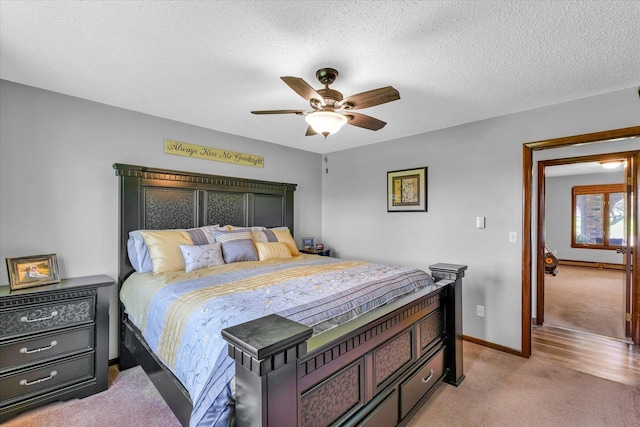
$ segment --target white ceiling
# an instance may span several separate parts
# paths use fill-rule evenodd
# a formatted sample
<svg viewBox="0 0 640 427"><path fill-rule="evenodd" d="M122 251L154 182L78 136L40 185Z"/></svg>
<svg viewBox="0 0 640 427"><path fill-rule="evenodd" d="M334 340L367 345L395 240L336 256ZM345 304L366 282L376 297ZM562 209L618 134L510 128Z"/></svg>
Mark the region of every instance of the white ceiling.
<svg viewBox="0 0 640 427"><path fill-rule="evenodd" d="M597 162L584 162L580 163L577 163L562 165L549 166L545 167L545 177L553 177L575 175L611 173L618 173L624 180L624 176L623 174L625 169L622 165L613 169L607 169Z"/></svg>
<svg viewBox="0 0 640 427"><path fill-rule="evenodd" d="M634 1L295 1L1 1L0 6L0 78L7 80L212 129L320 153L337 151L640 85L640 2ZM251 115L250 110L308 108L308 103L280 80L279 76L300 76L316 89L322 87L315 78L317 68L334 67L341 73L332 87L346 96L391 84L400 92L401 100L359 111L389 123L377 133L348 125L325 141L321 135L305 138L306 124L302 115Z"/></svg>

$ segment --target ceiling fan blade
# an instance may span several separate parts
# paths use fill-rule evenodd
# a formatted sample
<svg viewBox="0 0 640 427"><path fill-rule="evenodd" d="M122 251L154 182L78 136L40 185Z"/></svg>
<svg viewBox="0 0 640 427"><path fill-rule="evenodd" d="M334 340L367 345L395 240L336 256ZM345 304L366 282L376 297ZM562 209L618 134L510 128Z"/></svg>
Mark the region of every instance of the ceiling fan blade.
<svg viewBox="0 0 640 427"><path fill-rule="evenodd" d="M293 114L302 115L306 113L308 113L304 110L263 110L259 111L251 111L252 114Z"/></svg>
<svg viewBox="0 0 640 427"><path fill-rule="evenodd" d="M317 135L317 132L310 126L308 126L305 136L310 136Z"/></svg>
<svg viewBox="0 0 640 427"><path fill-rule="evenodd" d="M400 95L398 91L391 86L384 87L349 96L338 103L337 108L343 107L346 109L363 109L400 99Z"/></svg>
<svg viewBox="0 0 640 427"><path fill-rule="evenodd" d="M302 78L289 76L285 76L280 78L290 87L297 93L302 97L308 101L315 99L319 101L322 106L325 106L325 102L321 95Z"/></svg>
<svg viewBox="0 0 640 427"><path fill-rule="evenodd" d="M377 119L363 114L358 113L354 113L349 111L344 114L349 120L347 124L371 130L376 131L382 128L386 125L386 122Z"/></svg>

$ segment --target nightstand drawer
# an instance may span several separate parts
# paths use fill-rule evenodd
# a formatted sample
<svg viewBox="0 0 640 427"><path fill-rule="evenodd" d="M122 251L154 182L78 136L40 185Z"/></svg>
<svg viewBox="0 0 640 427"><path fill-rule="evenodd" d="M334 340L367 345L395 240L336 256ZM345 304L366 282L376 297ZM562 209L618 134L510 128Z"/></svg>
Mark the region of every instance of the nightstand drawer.
<svg viewBox="0 0 640 427"><path fill-rule="evenodd" d="M0 373L31 364L46 361L55 358L79 353L92 350L94 346L94 325L90 324L79 328L67 329L55 333L43 334L25 339L0 344Z"/></svg>
<svg viewBox="0 0 640 427"><path fill-rule="evenodd" d="M71 300L67 300L45 304L35 305L28 307L21 307L17 309L4 311L0 313L0 338L4 338L42 331L89 322L93 322L95 317L94 297Z"/></svg>
<svg viewBox="0 0 640 427"><path fill-rule="evenodd" d="M81 356L38 367L37 369L25 370L8 375L0 377L0 407L11 403L11 400L18 398L23 399L65 386L83 381L94 377L94 351Z"/></svg>

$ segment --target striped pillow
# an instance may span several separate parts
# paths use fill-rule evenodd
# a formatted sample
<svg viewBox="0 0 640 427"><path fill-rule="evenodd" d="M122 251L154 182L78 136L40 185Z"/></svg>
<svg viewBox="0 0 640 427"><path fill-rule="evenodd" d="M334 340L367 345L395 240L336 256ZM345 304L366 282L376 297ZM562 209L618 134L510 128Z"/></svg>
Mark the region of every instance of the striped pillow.
<svg viewBox="0 0 640 427"><path fill-rule="evenodd" d="M255 242L280 242L286 244L292 256L295 256L299 254L299 251L295 242L288 228L286 227L278 227L265 230L255 231L255 230L251 232L252 238Z"/></svg>
<svg viewBox="0 0 640 427"><path fill-rule="evenodd" d="M228 230L246 230L253 231L262 230L266 230L267 228L263 226L238 226L228 225L226 226Z"/></svg>

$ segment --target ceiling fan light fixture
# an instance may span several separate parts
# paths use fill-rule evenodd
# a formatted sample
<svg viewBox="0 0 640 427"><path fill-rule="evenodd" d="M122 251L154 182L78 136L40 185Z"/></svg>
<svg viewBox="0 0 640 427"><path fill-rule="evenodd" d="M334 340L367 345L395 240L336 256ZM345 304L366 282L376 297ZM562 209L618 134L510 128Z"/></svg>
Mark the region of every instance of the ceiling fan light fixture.
<svg viewBox="0 0 640 427"><path fill-rule="evenodd" d="M289 114L304 115L308 124L305 136L320 134L326 137L339 131L342 126L346 124L368 130L377 131L385 126L386 122L364 114L354 112L350 110L358 110L383 104L400 99L400 94L394 87L388 86L359 93L344 98L342 93L329 87L338 76L338 72L332 68L322 68L316 72L316 76L325 88L316 90L300 77L288 76L282 76L281 80L303 98L309 102L312 110L265 110L251 111L252 114Z"/></svg>
<svg viewBox="0 0 640 427"><path fill-rule="evenodd" d="M605 168L606 169L614 169L618 167L623 164L623 161L607 161L605 162L600 162L601 166Z"/></svg>
<svg viewBox="0 0 640 427"><path fill-rule="evenodd" d="M341 114L331 111L318 111L308 114L305 118L306 122L312 127L315 132L322 134L326 137L330 134L333 134L339 131L348 121L347 117Z"/></svg>

